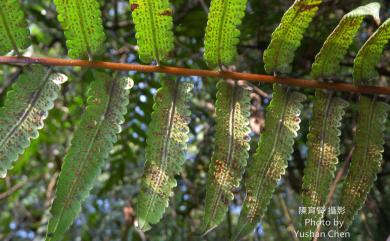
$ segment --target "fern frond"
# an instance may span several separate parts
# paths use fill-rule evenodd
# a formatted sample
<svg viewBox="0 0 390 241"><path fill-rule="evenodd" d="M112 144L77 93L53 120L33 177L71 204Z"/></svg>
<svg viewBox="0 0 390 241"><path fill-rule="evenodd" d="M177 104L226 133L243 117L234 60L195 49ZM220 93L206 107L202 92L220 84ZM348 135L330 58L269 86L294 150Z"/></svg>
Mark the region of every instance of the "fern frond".
<svg viewBox="0 0 390 241"><path fill-rule="evenodd" d="M247 0L232 0L228 1L224 0L212 0L209 13L205 36L205 54L204 56L209 65L214 67L218 66L231 64L237 54L236 46L239 42L240 31L236 27L242 23L242 19L245 15Z"/></svg>
<svg viewBox="0 0 390 241"><path fill-rule="evenodd" d="M0 3L0 54L2 55L9 52L13 50L18 54L20 49L26 49L31 44L30 37L30 33L28 27L27 22L18 0L1 0Z"/></svg>
<svg viewBox="0 0 390 241"><path fill-rule="evenodd" d="M206 189L205 216L204 218L203 229L206 233L217 226L223 219L228 207L228 203L234 198L233 191L239 187L243 172L247 163L250 139L249 135L250 97L250 93L235 83L233 84L228 83L224 80L220 80L217 86L218 90L217 94L216 109L216 139L215 150L210 164Z"/></svg>
<svg viewBox="0 0 390 241"><path fill-rule="evenodd" d="M12 162L16 161L19 155L23 153L26 148L30 145L30 140L38 137L39 133L38 131L43 128L43 121L47 118L49 110L53 108L55 99L59 96L60 84L66 81L67 77L61 74L52 74L51 71L41 66L28 66L24 68L23 73L15 83L12 88L7 94L4 106L0 110L0 177L5 177L8 169L11 168Z"/></svg>
<svg viewBox="0 0 390 241"><path fill-rule="evenodd" d="M167 58L167 56L174 46L173 41L174 41L172 29L173 25L172 11L169 0L130 0L132 12L132 17L135 25L137 42L139 47L139 56L142 61L148 63L155 60L159 63Z"/></svg>
<svg viewBox="0 0 390 241"><path fill-rule="evenodd" d="M152 120L150 124L147 136L146 159L144 174L141 183L141 190L138 198L137 211L137 227L141 230L145 231L150 229L150 224L155 224L159 222L169 202L169 198L173 189L177 184L174 176L179 174L185 161L185 154L187 146L189 128L188 126L190 115L188 104L191 98L192 83L167 80L162 80L162 86L155 95L155 103L153 107Z"/></svg>
<svg viewBox="0 0 390 241"><path fill-rule="evenodd" d="M294 138L296 138L299 129L300 120L299 116L303 107L302 103L306 98L303 94L286 90L281 86L275 83L274 87L273 98L267 110L266 122L265 130L261 137L255 154L253 158L253 162L248 165L247 170L248 175L245 184L247 194L243 206L238 223L239 224L233 235L233 240L237 240L252 231L263 216L266 210L276 186L281 177L285 172L287 165L287 161L293 150Z"/></svg>
<svg viewBox="0 0 390 241"><path fill-rule="evenodd" d="M311 74L314 79L321 77L329 77L338 72L340 67L339 65L342 59L345 55L349 47L352 43L359 29L364 18L371 15L378 23L380 22L379 15L380 3L374 2L357 8L344 16L336 28L329 36L325 42L319 53L318 53L312 66L312 70Z"/></svg>
<svg viewBox="0 0 390 241"><path fill-rule="evenodd" d="M106 37L104 33L104 29L102 23L100 7L97 0L54 0L58 14L58 19L62 26L67 40L66 42L68 49L68 55L73 58L87 58L92 59L93 56L100 51L103 43Z"/></svg>
<svg viewBox="0 0 390 241"><path fill-rule="evenodd" d="M374 85L377 84L371 80L375 79L378 75L378 74L375 68L378 63L380 62L380 58L383 52L385 45L389 42L390 38L390 19L387 19L378 29L367 41L359 51L354 61L354 67L353 71L354 83L356 85L365 84Z"/></svg>
<svg viewBox="0 0 390 241"><path fill-rule="evenodd" d="M94 77L96 80L92 83L88 93L87 107L82 117L80 125L75 133L68 151L65 157L57 185L56 195L51 208L52 217L49 221L48 228L47 241L61 240L64 234L79 214L81 210L81 203L86 199L103 164L117 139L116 134L121 131L121 125L124 121L124 116L127 110L129 89L131 88L133 83L131 79L127 78L122 78L118 80L113 80L108 74L95 72Z"/></svg>
<svg viewBox="0 0 390 241"><path fill-rule="evenodd" d="M303 207L325 207L330 187L333 180L340 151L340 133L341 120L345 113L345 109L349 103L339 97L334 97L331 92L327 93L317 89L314 101L313 112L313 117L310 124L310 129L307 142L308 150L307 165L304 171L302 190ZM309 219L317 222L322 219L323 215L317 213L303 215L302 220ZM315 232L316 226L304 225L305 232Z"/></svg>
<svg viewBox="0 0 390 241"><path fill-rule="evenodd" d="M293 61L295 52L300 45L305 31L311 22L314 16L317 12L319 8L318 7L322 2L322 0L296 0L292 6L285 13L278 28L272 33L272 39L270 44L264 52L264 57L265 68L267 72L278 72L287 73L291 71L291 64Z"/></svg>
<svg viewBox="0 0 390 241"><path fill-rule="evenodd" d="M340 206L345 208L345 212L338 219L344 222L342 229L346 231L352 222L354 217L363 205L368 194L376 178L377 174L380 170L382 159L382 154L384 150L384 134L385 124L388 119L388 113L390 110L390 106L383 102L376 101L376 97L372 98L361 96L359 102L359 115L355 139L356 147L351 159L351 163L348 174L344 183L340 202Z"/></svg>

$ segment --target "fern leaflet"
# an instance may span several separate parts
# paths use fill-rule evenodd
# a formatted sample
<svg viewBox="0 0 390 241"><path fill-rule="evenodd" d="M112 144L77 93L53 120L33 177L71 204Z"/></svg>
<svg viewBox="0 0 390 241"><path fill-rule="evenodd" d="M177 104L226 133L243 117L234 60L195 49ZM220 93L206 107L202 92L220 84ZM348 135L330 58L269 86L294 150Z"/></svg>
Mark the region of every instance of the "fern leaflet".
<svg viewBox="0 0 390 241"><path fill-rule="evenodd" d="M174 48L173 39L174 41L172 29L173 25L172 10L170 6L169 0L130 0L132 12L132 17L135 24L136 36L139 48L139 57L144 62L151 62L155 60L159 63L165 60L168 54Z"/></svg>
<svg viewBox="0 0 390 241"><path fill-rule="evenodd" d="M146 160L144 174L141 183L141 190L138 198L137 211L137 227L141 230L145 231L150 229L150 224L155 224L159 222L169 202L169 198L173 189L177 184L174 176L179 174L185 161L185 154L187 146L189 127L190 110L188 108L188 103L191 98L192 83L176 81L162 80L162 86L155 95L155 103L153 107L152 120L149 126L146 150Z"/></svg>
<svg viewBox="0 0 390 241"><path fill-rule="evenodd" d="M319 53L317 55L313 64L311 73L312 77L316 79L320 77L329 77L337 73L340 67L339 64L346 53L362 23L363 19L367 16L372 16L379 24L379 14L380 4L375 2L357 8L344 16L338 25L325 42Z"/></svg>
<svg viewBox="0 0 390 241"><path fill-rule="evenodd" d="M381 166L384 141L384 130L390 108L390 106L383 102L376 101L376 97L372 98L360 96L359 105L359 110L360 114L358 120L358 124L355 138L356 148L352 156L351 163L348 174L344 183L341 197L340 206L345 208L345 211L339 219L344 223L342 230L346 230L352 222L355 215L362 206L376 178Z"/></svg>
<svg viewBox="0 0 390 241"><path fill-rule="evenodd" d="M284 15L279 26L272 34L272 39L270 44L264 53L264 57L265 69L269 72L280 72L287 73L291 71L291 64L294 58L295 52L300 45L305 31L311 22L314 16L317 12L319 8L318 7L322 2L322 0L296 0L292 6L287 11Z"/></svg>
<svg viewBox="0 0 390 241"><path fill-rule="evenodd" d="M340 150L340 133L341 119L345 113L344 109L348 106L349 103L338 97L333 97L332 93L326 93L317 89L314 101L313 113L313 117L310 124L310 130L307 143L308 149L307 165L304 171L302 189L303 207L324 207L326 203L330 187L333 180ZM317 213L302 215L302 220L309 219L317 222L322 219L323 215ZM316 226L304 225L305 232L315 232Z"/></svg>
<svg viewBox="0 0 390 241"><path fill-rule="evenodd" d="M236 27L241 24L242 19L245 14L247 0L232 0L228 1L222 0L212 0L211 3L205 37L205 59L211 67L231 64L236 54L236 46L239 42L240 31Z"/></svg>
<svg viewBox="0 0 390 241"><path fill-rule="evenodd" d="M133 86L132 80L128 78L122 78L118 80L112 80L107 74L95 72L94 76L96 80L92 83L88 93L87 107L83 115L79 126L73 137L70 149L65 157L57 185L56 195L51 210L52 217L49 221L48 228L47 241L61 240L63 235L70 226L81 211L81 203L86 199L103 164L117 139L116 134L120 132L121 128L120 124L124 123L124 116L127 110L129 89Z"/></svg>
<svg viewBox="0 0 390 241"><path fill-rule="evenodd" d="M379 28L369 39L360 50L357 55L354 61L354 67L353 71L354 83L356 85L365 84L376 85L376 83L371 81L372 79L377 78L378 74L375 68L376 64L380 62L380 58L382 54L383 50L385 46L388 42L390 38L390 18L379 27Z"/></svg>
<svg viewBox="0 0 390 241"><path fill-rule="evenodd" d="M102 24L101 13L98 1L96 0L54 0L58 14L58 19L60 22L64 31L67 41L66 43L68 48L68 55L73 58L85 58L87 57L91 60L94 54L99 52L106 37L104 33L104 29Z"/></svg>
<svg viewBox="0 0 390 241"><path fill-rule="evenodd" d="M247 193L239 219L237 228L234 233L234 240L237 240L252 231L263 216L266 210L276 186L281 177L285 172L287 165L287 160L290 156L293 150L294 138L296 138L299 129L300 120L299 116L303 107L301 103L307 98L304 95L297 92L291 92L278 84L274 84L273 98L267 110L266 122L266 128L260 139L253 161L247 168L248 176L245 185Z"/></svg>
<svg viewBox="0 0 390 241"><path fill-rule="evenodd" d="M1 0L0 3L0 54L2 55L11 51L12 50L19 55L19 49L26 49L31 43L30 38L30 34L25 17L18 0Z"/></svg>
<svg viewBox="0 0 390 241"><path fill-rule="evenodd" d="M249 135L250 97L249 92L238 86L236 82L233 84L228 83L224 80L220 80L217 85L218 91L216 105L216 140L215 149L209 169L207 185L204 223L203 226L206 233L217 226L223 219L228 207L228 203L234 198L233 191L239 187L243 172L247 164L249 145Z"/></svg>
<svg viewBox="0 0 390 241"><path fill-rule="evenodd" d="M24 68L23 73L15 83L12 88L7 94L4 106L0 110L0 177L5 177L8 169L11 168L12 162L16 161L19 155L23 153L26 148L30 145L30 139L34 139L38 137L39 133L39 129L43 128L43 121L47 118L49 110L53 108L55 99L59 96L60 84L66 81L67 77L61 74L53 74L42 66L28 66Z"/></svg>

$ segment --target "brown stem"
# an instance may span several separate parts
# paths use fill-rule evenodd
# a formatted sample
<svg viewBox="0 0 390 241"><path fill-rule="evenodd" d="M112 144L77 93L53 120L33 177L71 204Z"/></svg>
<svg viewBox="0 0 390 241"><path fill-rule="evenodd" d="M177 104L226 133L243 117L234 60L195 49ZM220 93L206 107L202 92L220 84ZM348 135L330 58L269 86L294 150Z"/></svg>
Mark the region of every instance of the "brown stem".
<svg viewBox="0 0 390 241"><path fill-rule="evenodd" d="M347 156L342 166L339 171L338 171L330 189L330 191L327 198L327 203L324 205L326 206L330 205L333 201L333 197L337 187L337 185L345 174L346 173L350 163L352 156L353 153L356 147L354 146L353 146Z"/></svg>
<svg viewBox="0 0 390 241"><path fill-rule="evenodd" d="M0 193L0 200L6 199L21 188L27 183L27 181L23 181L19 183L12 187L8 190L3 193Z"/></svg>
<svg viewBox="0 0 390 241"><path fill-rule="evenodd" d="M372 94L377 94L390 95L390 87L361 86L357 87L351 84L341 83L331 83L312 80L308 80L293 78L268 75L255 74L227 71L220 71L197 69L193 69L177 67L159 66L146 65L96 61L80 60L75 60L55 58L21 57L0 56L0 63L7 64L39 64L51 66L76 66L88 68L99 68L116 70L127 71L152 72L160 72L174 75L210 77L240 80L245 80L254 82L275 83L291 86L320 89L327 89L337 91Z"/></svg>
<svg viewBox="0 0 390 241"><path fill-rule="evenodd" d="M230 240L232 237L232 226L231 213L229 207L228 210L227 215L228 231L228 239Z"/></svg>
<svg viewBox="0 0 390 241"><path fill-rule="evenodd" d="M299 241L299 240L296 234L296 231L291 214L290 213L283 197L280 193L276 197L282 207L283 213L286 220L287 228L288 233L289 231L290 236L293 241Z"/></svg>

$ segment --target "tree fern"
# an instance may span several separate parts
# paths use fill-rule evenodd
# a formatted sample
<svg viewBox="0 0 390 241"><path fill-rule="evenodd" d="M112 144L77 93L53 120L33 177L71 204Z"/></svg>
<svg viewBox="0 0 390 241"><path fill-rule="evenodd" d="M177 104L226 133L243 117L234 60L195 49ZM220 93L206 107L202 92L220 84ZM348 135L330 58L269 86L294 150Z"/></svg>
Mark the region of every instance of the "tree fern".
<svg viewBox="0 0 390 241"><path fill-rule="evenodd" d="M287 73L291 71L291 64L294 58L295 52L300 45L305 31L311 22L314 16L318 10L318 6L321 4L322 0L296 0L294 3L285 13L278 28L273 33L271 42L267 49L265 50L264 55L265 69L269 72L280 72Z"/></svg>
<svg viewBox="0 0 390 241"><path fill-rule="evenodd" d="M352 156L352 160L348 174L343 187L340 205L346 209L340 218L343 223L342 230L346 230L351 224L355 215L363 205L380 169L382 158L384 139L384 129L390 107L387 103L376 101L377 96L371 97L360 96L358 107L359 111L359 116L355 138L356 148ZM359 51L355 59L353 72L355 85L377 84L376 81L372 81L377 75L375 68L376 63L378 63L384 47L389 40L390 32L389 26L390 21L388 19L370 38Z"/></svg>
<svg viewBox="0 0 390 241"><path fill-rule="evenodd" d="M303 207L325 207L330 187L333 180L340 150L340 132L341 120L345 112L344 110L349 103L338 97L334 97L332 93L326 93L318 89L314 100L313 115L310 125L310 130L307 143L308 149L307 165L304 171L304 175L302 187L303 193ZM323 214L317 212L312 214L303 215L302 220L309 219L315 221L322 220ZM317 227L308 225L304 225L305 232L315 232Z"/></svg>
<svg viewBox="0 0 390 241"><path fill-rule="evenodd" d="M88 105L83 115L79 126L73 137L70 149L65 157L57 185L56 195L51 210L52 217L49 221L48 228L47 241L61 240L63 235L81 211L81 203L85 200L93 186L96 178L100 171L104 161L108 156L114 144L117 140L116 134L120 132L121 128L120 124L124 123L124 116L127 110L128 98L128 93L133 84L132 79L124 78L118 80L110 78L107 74L95 72L93 76L97 79L92 83L88 93Z"/></svg>
<svg viewBox="0 0 390 241"><path fill-rule="evenodd" d="M354 72L353 70L354 83L355 85L365 84L375 85L376 83L372 80L379 75L378 74L375 68L377 63L379 63L383 50L385 46L388 42L390 38L390 18L379 27L379 28L369 39L360 50L357 55L354 62Z"/></svg>
<svg viewBox="0 0 390 241"><path fill-rule="evenodd" d="M253 162L247 167L248 176L245 185L247 194L243 206L238 223L239 224L234 233L234 240L236 240L252 231L263 216L266 210L278 181L285 172L287 165L287 161L293 150L294 138L296 138L299 128L300 120L299 115L303 107L301 103L307 98L304 95L297 92L292 92L275 83L272 101L267 109L266 124L265 130L260 139L256 153L253 158Z"/></svg>
<svg viewBox="0 0 390 241"><path fill-rule="evenodd" d="M363 20L367 16L372 16L379 24L379 14L380 4L375 2L357 8L347 14L343 17L338 25L335 29L330 35L325 42L321 50L316 57L312 67L312 74L311 72L313 78L324 77L329 77L335 74L340 68L339 64L346 53L349 47L353 41L357 32L359 29Z"/></svg>
<svg viewBox="0 0 390 241"><path fill-rule="evenodd" d="M99 4L97 0L54 0L58 14L58 18L64 30L67 41L66 43L68 48L68 55L73 58L87 58L91 59L95 54L99 52L106 37L105 36L101 17L101 13L99 8Z"/></svg>
<svg viewBox="0 0 390 241"><path fill-rule="evenodd" d="M249 146L249 135L250 97L249 92L236 84L236 82L232 85L224 80L220 80L217 85L218 89L216 107L216 140L215 149L209 169L206 197L205 212L203 227L206 232L217 226L222 220L227 210L229 201L233 199L233 191L239 187L242 175L247 163Z"/></svg>
<svg viewBox="0 0 390 241"><path fill-rule="evenodd" d="M150 62L156 60L158 64L159 62L165 60L168 54L173 48L173 34L172 30L173 24L172 11L168 0L130 0L133 20L135 24L137 43L138 41L139 53L140 59L145 62Z"/></svg>
<svg viewBox="0 0 390 241"><path fill-rule="evenodd" d="M358 124L355 138L356 148L352 156L350 168L344 184L340 204L340 206L345 208L345 213L343 213L339 219L344 222L342 230L346 230L353 220L353 218L357 212L362 206L375 180L381 165L384 141L384 132L385 124L388 119L388 111L390 110L390 106L383 102L376 101L376 97L372 98L361 96L359 103L359 113Z"/></svg>
<svg viewBox="0 0 390 241"><path fill-rule="evenodd" d="M209 65L214 66L231 64L236 54L236 46L239 42L240 31L236 27L241 24L242 19L245 14L247 0L212 0L211 3L205 37L205 58Z"/></svg>
<svg viewBox="0 0 390 241"><path fill-rule="evenodd" d="M302 199L304 207L314 207L325 208L327 197L334 175L338 161L340 136L340 131L341 121L348 103L340 98L334 97L332 91L325 94L320 91L316 91L316 96L314 100L313 117L311 122L307 145L309 149L307 161L307 165L304 171ZM314 78L323 77L328 77L331 75L335 75L341 61L352 42L362 22L364 17L370 15L377 19L379 18L379 4L373 3L356 9L345 15L336 28L331 34L326 41L320 52L316 57L312 70L312 75ZM302 216L302 222L308 219L317 222L323 218L323 213L319 212L307 213ZM315 232L317 227L314 225L303 225L304 232Z"/></svg>
<svg viewBox="0 0 390 241"><path fill-rule="evenodd" d="M215 150L210 164L207 185L204 222L201 229L206 233L213 229L222 221L227 210L229 201L234 197L232 191L239 186L244 168L248 157L249 143L249 133L248 124L250 101L249 95L240 87L235 84L231 86L222 79L217 85L218 89L216 108L217 110L216 145ZM205 39L205 58L210 66L219 66L231 64L236 56L236 46L239 42L239 38L240 32L237 28L245 14L247 0L235 0L231 1L217 0L212 0L207 25Z"/></svg>
<svg viewBox="0 0 390 241"><path fill-rule="evenodd" d="M38 130L43 128L43 122L48 115L48 111L53 108L55 99L57 98L60 90L60 84L66 81L67 77L61 74L52 74L51 71L41 66L28 66L24 68L23 73L12 87L12 90L7 93L4 106L0 110L0 177L5 177L8 169L11 168L12 162L16 161L19 155L23 153L26 148L30 145L30 139L35 139L39 135Z"/></svg>
<svg viewBox="0 0 390 241"><path fill-rule="evenodd" d="M188 108L188 103L191 97L192 84L185 82L166 80L162 80L162 86L155 95L155 103L153 109L152 118L147 135L146 160L137 207L137 224L138 228L145 231L149 229L151 224L155 224L159 222L169 202L169 198L173 189L176 185L175 175L179 174L185 161L185 154L187 146L189 128L188 127L190 112Z"/></svg>
<svg viewBox="0 0 390 241"><path fill-rule="evenodd" d="M12 50L19 54L19 50L28 48L27 47L31 44L30 39L30 35L26 20L23 12L21 9L20 4L18 0L1 0L0 3L0 54L2 55Z"/></svg>

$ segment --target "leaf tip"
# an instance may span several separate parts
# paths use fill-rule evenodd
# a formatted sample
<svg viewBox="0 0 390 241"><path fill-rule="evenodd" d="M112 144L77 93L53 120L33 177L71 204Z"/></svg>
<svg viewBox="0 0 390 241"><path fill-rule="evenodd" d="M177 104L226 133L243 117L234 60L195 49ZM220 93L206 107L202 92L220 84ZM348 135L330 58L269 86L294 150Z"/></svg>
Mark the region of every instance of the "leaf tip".
<svg viewBox="0 0 390 241"><path fill-rule="evenodd" d="M139 230L143 232L149 231L151 229L151 225L147 222L148 221L140 217L139 216L135 222L135 227Z"/></svg>
<svg viewBox="0 0 390 241"><path fill-rule="evenodd" d="M0 178L2 179L6 177L7 175L7 170L5 169L6 170L0 169Z"/></svg>
<svg viewBox="0 0 390 241"><path fill-rule="evenodd" d="M125 90L129 90L133 88L134 84L134 80L132 78L126 77L128 78L124 78L125 85L124 88Z"/></svg>
<svg viewBox="0 0 390 241"><path fill-rule="evenodd" d="M234 231L232 237L230 241L237 241L241 239L243 237L248 233L248 223L246 223L242 224L243 225L237 227Z"/></svg>
<svg viewBox="0 0 390 241"><path fill-rule="evenodd" d="M68 77L65 75L60 73L56 73L58 74L53 75L53 82L58 85L60 85L68 81Z"/></svg>
<svg viewBox="0 0 390 241"><path fill-rule="evenodd" d="M206 224L200 229L202 230L201 233L201 237L204 238L206 236L218 226L216 225L210 225L210 223Z"/></svg>

